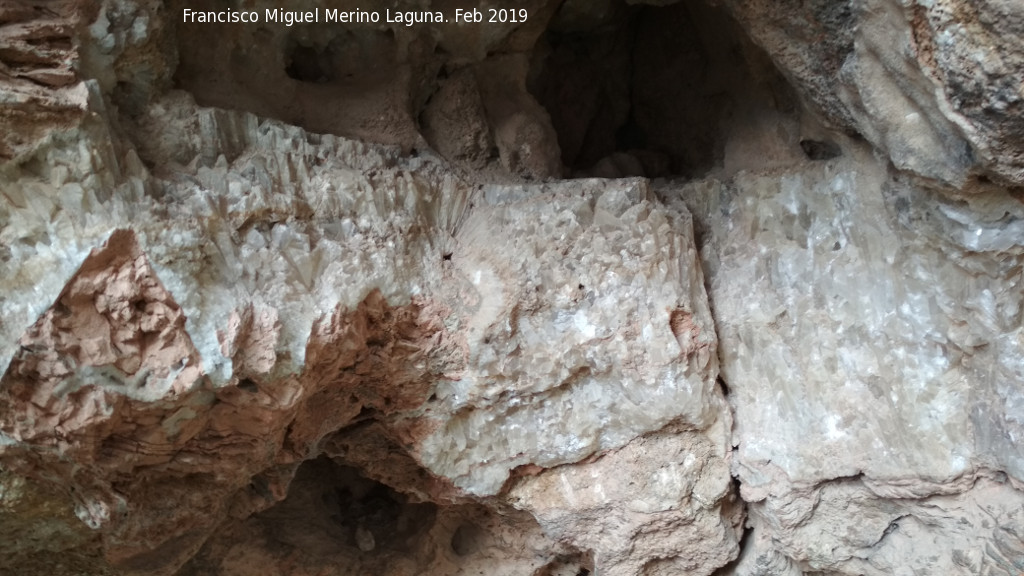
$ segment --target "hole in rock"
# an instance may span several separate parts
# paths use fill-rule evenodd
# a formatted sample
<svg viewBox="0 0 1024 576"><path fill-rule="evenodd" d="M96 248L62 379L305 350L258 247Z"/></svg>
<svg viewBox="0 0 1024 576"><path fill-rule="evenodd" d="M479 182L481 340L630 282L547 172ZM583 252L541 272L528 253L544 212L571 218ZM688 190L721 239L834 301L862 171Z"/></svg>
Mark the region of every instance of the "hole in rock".
<svg viewBox="0 0 1024 576"><path fill-rule="evenodd" d="M385 555L406 553L419 547L434 523L438 507L431 503L414 503L388 486L362 476L356 468L340 465L325 456L301 464L291 484L286 499L255 516L268 540L287 545L312 557L332 557L341 549L355 556L371 554Z"/></svg>
<svg viewBox="0 0 1024 576"><path fill-rule="evenodd" d="M275 118L317 133L329 133L388 144L412 141L416 126L401 118L408 105L405 94L409 85L403 66L398 61L399 43L391 31L364 24L354 25L326 24L322 22L287 25L267 21L253 26L218 23L178 27L176 33L178 65L173 78L176 87L190 92L199 105L248 111L263 117ZM195 10L222 10L224 3L211 0L168 0L168 12L181 14L185 8Z"/></svg>
<svg viewBox="0 0 1024 576"><path fill-rule="evenodd" d="M424 499L439 486L398 447L373 431L376 425L364 425L348 430L324 442L326 454L300 464L290 479L285 498L267 508L223 524L177 574L183 576L277 574L490 574L498 561L506 573L555 576L585 574L593 570L588 556L548 539L530 513L507 509L493 510L480 503L453 501L442 495L440 504ZM247 491L272 492L258 476Z"/></svg>
<svg viewBox="0 0 1024 576"><path fill-rule="evenodd" d="M481 170L496 162L525 178L557 177L700 176L717 167L757 169L776 161L802 160L800 125L784 127L765 119L766 112L788 114L799 111L798 98L764 52L755 46L725 9L700 0L638 5L627 0L565 0L538 35L532 46L514 34L503 42L517 45L514 50L497 49L482 53L470 49L477 40L445 27L326 23L180 26L176 31L178 63L174 76L176 86L191 93L199 105L242 110L291 123L310 131L400 146L405 154L415 154L425 141L444 157ZM217 0L168 0L169 11L217 9ZM815 160L836 152L818 137L805 139Z"/></svg>
<svg viewBox="0 0 1024 576"><path fill-rule="evenodd" d="M331 61L330 53L326 51L319 51L314 47L298 45L292 49L287 61L287 65L285 70L288 77L302 82L325 83L334 79Z"/></svg>
<svg viewBox="0 0 1024 576"><path fill-rule="evenodd" d="M796 106L791 90L765 54L750 41L734 20L722 9L699 2L678 2L665 7L628 5L624 0L595 4L571 0L563 4L534 54L529 89L547 111L558 137L563 162L575 176L623 177L628 176L662 177L671 175L698 176L723 163L731 125L744 122L763 108L790 111Z"/></svg>
<svg viewBox="0 0 1024 576"><path fill-rule="evenodd" d="M480 527L473 523L464 523L459 526L453 534L451 541L451 547L457 556L467 556L476 552L481 548L484 537L483 531Z"/></svg>
<svg viewBox="0 0 1024 576"><path fill-rule="evenodd" d="M837 157L842 154L840 149L834 142L805 139L800 141L799 145L809 160L827 160Z"/></svg>
<svg viewBox="0 0 1024 576"><path fill-rule="evenodd" d="M591 554L577 553L579 554L564 555L557 558L540 569L534 576L588 576L593 573L594 565Z"/></svg>

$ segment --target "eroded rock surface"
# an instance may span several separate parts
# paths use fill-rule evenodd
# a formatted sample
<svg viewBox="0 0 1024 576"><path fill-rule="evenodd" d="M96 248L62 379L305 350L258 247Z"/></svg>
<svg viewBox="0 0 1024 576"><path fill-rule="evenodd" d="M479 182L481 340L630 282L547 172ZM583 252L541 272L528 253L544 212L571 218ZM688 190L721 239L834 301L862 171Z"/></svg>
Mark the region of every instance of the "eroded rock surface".
<svg viewBox="0 0 1024 576"><path fill-rule="evenodd" d="M1021 161L1022 101L1019 73L1024 63L1024 46L1020 39L1021 11L1013 2L999 1L967 2L958 0L898 2L894 0L787 2L765 0L725 0L752 38L767 50L800 91L821 110L835 128L860 134L888 156L897 168L962 189L976 175L994 176L1012 187L1024 184L1024 165Z"/></svg>
<svg viewBox="0 0 1024 576"><path fill-rule="evenodd" d="M0 505L0 571L24 574L383 574L623 575L984 574L1015 576L1024 569L1022 259L1022 10L1013 2L760 2L521 2L528 21L496 24L187 24L180 11L220 9L224 3L128 0L39 3L0 3ZM345 3L308 1L290 9L352 8ZM433 2L428 8L453 15L457 3Z"/></svg>
<svg viewBox="0 0 1024 576"><path fill-rule="evenodd" d="M1005 515L1020 507L1020 494L1011 487L1021 475L1016 412L1021 303L1018 199L993 187L984 197L956 201L918 189L850 144L847 156L799 171L766 175L742 174L726 183L710 180L665 193L686 199L704 231L702 252L721 343L722 370L735 411L736 472L756 531L766 531L799 569L898 574L899 570L970 574L1006 568L1005 553L979 552L967 540L992 538L987 531L1004 522L957 524L955 512L930 515L931 503L956 501L967 516L984 513L976 495L1005 490L989 512ZM899 553L893 539L922 538L935 538L936 548L928 554ZM758 573L759 559L738 573Z"/></svg>
<svg viewBox="0 0 1024 576"><path fill-rule="evenodd" d="M46 250L21 242L22 260L52 261L92 238L95 247L66 280L56 265L47 270L56 302L8 348L11 360L3 381L5 466L31 479L59 483L75 502L79 518L103 535L102 555L117 571L171 574L199 552L196 569L233 570L235 549L210 536L277 508L304 462L324 453L416 501L465 506L478 499L499 507L506 482L523 467L539 470L565 465L600 474L600 464L585 461L674 422L702 439L699 462L717 469L716 487L701 488L701 521L684 515L678 523L693 536L678 554L708 538L732 542L713 558L722 565L735 553L737 524L727 472L729 415L717 383L716 343L688 213L661 206L643 180L471 186L431 160L405 160L397 151L319 135L242 113L198 109L183 94L171 94L134 121L148 145L143 157L195 155L189 166L170 164L158 178L136 161L106 171L111 189L88 175L99 171L88 148L46 148L40 174L18 174L44 206L8 204L13 230ZM561 557L590 554L585 541L563 544L519 513L520 520L505 529L545 544L520 561L539 569ZM452 516L408 561L416 567L465 519L488 513ZM386 528L369 526L355 535L359 557L373 553ZM487 547L480 554L439 572L495 560ZM64 248L54 225L79 231ZM544 497L550 488L516 500L523 508ZM4 305L26 316L33 313L15 298ZM102 126L97 134L83 127L82 139L110 137ZM86 199L70 206L57 202L63 193ZM623 489L605 505L636 498ZM343 557L323 556L324 565L345 564ZM386 559L363 559L378 570ZM269 542L259 554L279 554ZM438 519L422 519L428 532Z"/></svg>

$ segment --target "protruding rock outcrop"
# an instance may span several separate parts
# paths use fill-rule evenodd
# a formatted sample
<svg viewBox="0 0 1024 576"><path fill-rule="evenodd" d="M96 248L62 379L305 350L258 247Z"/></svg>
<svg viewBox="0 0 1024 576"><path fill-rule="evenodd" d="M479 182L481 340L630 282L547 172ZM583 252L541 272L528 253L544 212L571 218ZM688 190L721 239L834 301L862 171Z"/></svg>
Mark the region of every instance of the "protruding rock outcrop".
<svg viewBox="0 0 1024 576"><path fill-rule="evenodd" d="M529 0L502 22L455 22L452 2L403 2L400 9L441 11L449 21L428 23L189 23L182 10L237 10L243 2L124 0L46 2L0 2L0 573L308 576L326 573L575 576L874 574L1018 574L1024 556L1022 267L1024 12L1009 1L717 2ZM289 10L352 9L346 2L301 0ZM263 16L279 6L257 0L243 4ZM393 2L369 2L360 12L394 10Z"/></svg>

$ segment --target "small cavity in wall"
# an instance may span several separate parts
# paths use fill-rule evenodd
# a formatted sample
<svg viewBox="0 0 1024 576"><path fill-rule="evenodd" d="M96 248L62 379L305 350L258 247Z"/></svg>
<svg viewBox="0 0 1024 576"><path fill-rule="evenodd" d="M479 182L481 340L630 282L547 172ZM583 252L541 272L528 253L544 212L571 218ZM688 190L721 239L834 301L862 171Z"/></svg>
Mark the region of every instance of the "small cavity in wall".
<svg viewBox="0 0 1024 576"><path fill-rule="evenodd" d="M765 54L757 48L724 10L701 2L680 2L667 6L639 6L624 1L597 3L565 2L534 51L529 88L547 111L558 137L562 161L573 176L624 177L699 176L726 162L728 140L738 124L751 125L758 116L793 114L798 105L788 85ZM795 136L786 135L789 154L799 153Z"/></svg>

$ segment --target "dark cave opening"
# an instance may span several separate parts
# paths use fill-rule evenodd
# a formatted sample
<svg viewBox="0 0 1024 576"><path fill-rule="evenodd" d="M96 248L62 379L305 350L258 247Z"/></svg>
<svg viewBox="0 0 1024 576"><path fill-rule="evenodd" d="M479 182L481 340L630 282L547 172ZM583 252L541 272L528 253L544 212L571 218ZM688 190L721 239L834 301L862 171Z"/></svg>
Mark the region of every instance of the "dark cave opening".
<svg viewBox="0 0 1024 576"><path fill-rule="evenodd" d="M303 82L326 83L335 79L331 63L330 53L325 50L318 50L312 46L297 45L290 50L285 71L288 77Z"/></svg>
<svg viewBox="0 0 1024 576"><path fill-rule="evenodd" d="M202 105L241 109L324 133L400 146L407 154L425 144L450 161L478 171L499 160L507 171L532 179L567 177L696 177L724 164L742 126L769 126L759 120L764 111L791 115L800 108L796 95L768 57L723 8L704 2L677 2L662 6L633 4L625 0L567 0L549 17L485 50L473 35L444 38L451 31L442 27L377 27L366 24L183 28L177 44L179 63L173 79ZM787 145L798 154L818 158L828 158L836 150L811 135L786 134ZM763 143L750 143L743 152L749 159Z"/></svg>
<svg viewBox="0 0 1024 576"><path fill-rule="evenodd" d="M722 163L731 124L758 107L788 113L796 109L796 101L788 85L765 54L751 42L736 22L722 9L700 2L680 2L666 6L635 6L622 0L604 3L604 10L583 6L581 2L565 2L535 50L528 88L549 114L558 139L564 164L572 176L623 177L699 176Z"/></svg>
<svg viewBox="0 0 1024 576"><path fill-rule="evenodd" d="M535 576L585 576L594 572L593 554L548 540L535 519L527 512L492 502L423 498L421 479L407 467L407 456L377 453L379 446L358 435L341 442L327 441L330 451L353 447L355 462L341 454L319 456L298 465L293 476L285 468L270 476L289 477L287 490L275 501L264 480L257 478L251 487L268 506L225 523L177 573L181 576L235 576L279 570L283 565L299 573L390 574L411 575L429 573L486 574L497 557L519 567L519 573ZM376 466L358 463L373 453ZM378 478L367 471L374 468L388 478Z"/></svg>
<svg viewBox="0 0 1024 576"><path fill-rule="evenodd" d="M301 464L290 486L287 498L253 517L261 526L268 540L300 551L304 554L329 557L344 549L353 555L382 555L407 553L419 546L434 524L438 508L436 504L411 502L408 497L381 483L367 478L356 468L339 464L328 457L322 456Z"/></svg>
<svg viewBox="0 0 1024 576"><path fill-rule="evenodd" d="M388 81L395 71L395 41L393 33L363 29L347 30L313 27L298 28L285 39L283 50L284 73L287 77L302 83L335 85L339 87L369 85Z"/></svg>
<svg viewBox="0 0 1024 576"><path fill-rule="evenodd" d="M178 87L190 92L199 104L246 110L318 132L398 146L407 154L427 147L451 162L483 173L497 162L508 172L533 180L566 177L697 177L729 164L730 153L742 163L762 155L774 163L794 156L826 159L837 152L835 147L796 126L801 105L789 83L725 9L706 2L634 4L626 0L569 0L501 40L458 34L442 26L375 26L366 24L183 28L177 42L179 62L173 79ZM783 129L767 117L789 116L791 125Z"/></svg>
<svg viewBox="0 0 1024 576"><path fill-rule="evenodd" d="M577 552L577 553L561 555L553 560L541 569L535 576L589 576L594 573L595 568L595 564L592 552Z"/></svg>

